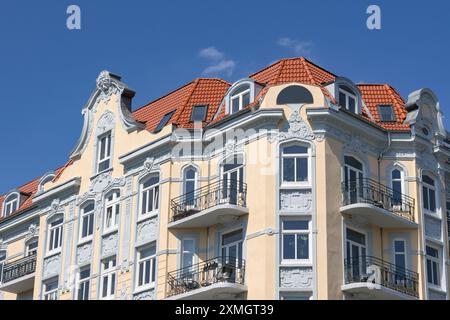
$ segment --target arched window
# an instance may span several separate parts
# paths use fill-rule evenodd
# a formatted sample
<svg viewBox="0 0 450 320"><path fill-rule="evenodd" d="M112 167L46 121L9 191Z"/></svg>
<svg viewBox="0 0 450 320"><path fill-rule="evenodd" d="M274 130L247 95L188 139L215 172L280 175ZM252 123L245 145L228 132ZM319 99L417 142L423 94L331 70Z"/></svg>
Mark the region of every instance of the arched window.
<svg viewBox="0 0 450 320"><path fill-rule="evenodd" d="M18 210L19 206L19 196L17 193L13 193L6 198L4 202L4 207L3 216L6 217L7 217L17 210Z"/></svg>
<svg viewBox="0 0 450 320"><path fill-rule="evenodd" d="M48 225L47 250L48 254L59 252L62 246L63 234L63 216L64 215L60 214L49 220Z"/></svg>
<svg viewBox="0 0 450 320"><path fill-rule="evenodd" d="M307 182L309 179L309 148L305 146L295 145L290 145L282 148L282 161L281 165L282 169L282 183L298 183Z"/></svg>
<svg viewBox="0 0 450 320"><path fill-rule="evenodd" d="M342 85L339 88L339 105L354 113L357 113L358 109L358 101L356 93L350 88L348 86Z"/></svg>
<svg viewBox="0 0 450 320"><path fill-rule="evenodd" d="M150 216L157 213L159 206L159 174L154 174L147 178L141 185L141 205L140 212L141 216Z"/></svg>
<svg viewBox="0 0 450 320"><path fill-rule="evenodd" d="M399 169L393 169L391 173L391 186L393 193L392 204L397 207L402 205L402 195L404 194L403 185L403 171Z"/></svg>
<svg viewBox="0 0 450 320"><path fill-rule="evenodd" d="M105 212L104 219L103 232L107 232L112 231L117 229L118 227L120 216L120 191L116 190L111 192L106 196L105 205Z"/></svg>
<svg viewBox="0 0 450 320"><path fill-rule="evenodd" d="M87 203L81 208L80 217L80 224L79 239L82 240L86 240L91 238L93 234L94 226L94 202L92 201Z"/></svg>
<svg viewBox="0 0 450 320"><path fill-rule="evenodd" d="M230 204L241 204L240 202L242 198L241 196L244 192L244 160L242 155L236 155L226 159L222 165L222 197L228 200Z"/></svg>
<svg viewBox="0 0 450 320"><path fill-rule="evenodd" d="M46 175L40 180L38 188L39 191L44 191L44 186L45 184L50 182L55 178L55 174L54 173L50 173Z"/></svg>
<svg viewBox="0 0 450 320"><path fill-rule="evenodd" d="M188 206L192 206L194 205L195 197L195 191L197 187L197 173L198 175L196 168L192 166L188 166L190 167L185 168L183 174L183 181L184 179L183 188L183 192L185 199L186 205Z"/></svg>
<svg viewBox="0 0 450 320"><path fill-rule="evenodd" d="M344 170L345 200L346 204L352 204L357 203L358 199L363 196L364 180L363 165L360 161L355 158L351 156L344 156Z"/></svg>
<svg viewBox="0 0 450 320"><path fill-rule="evenodd" d="M235 113L239 111L250 104L250 98L251 90L250 85L242 85L235 89L230 95L230 113Z"/></svg>
<svg viewBox="0 0 450 320"><path fill-rule="evenodd" d="M436 190L435 183L434 179L427 175L423 175L422 177L423 187L422 185L423 203L423 208L427 211L435 213L436 211Z"/></svg>

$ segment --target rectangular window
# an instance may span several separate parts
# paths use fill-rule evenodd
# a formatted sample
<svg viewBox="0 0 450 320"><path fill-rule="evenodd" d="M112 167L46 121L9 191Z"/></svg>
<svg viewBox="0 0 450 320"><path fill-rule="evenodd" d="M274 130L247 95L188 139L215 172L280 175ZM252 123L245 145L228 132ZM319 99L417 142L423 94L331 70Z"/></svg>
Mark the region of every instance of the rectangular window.
<svg viewBox="0 0 450 320"><path fill-rule="evenodd" d="M101 262L101 286L100 291L101 299L114 299L115 295L116 277L116 257L106 259Z"/></svg>
<svg viewBox="0 0 450 320"><path fill-rule="evenodd" d="M154 132L157 133L161 131L167 124L170 120L175 112L175 110L168 113L162 118L160 122L156 128Z"/></svg>
<svg viewBox="0 0 450 320"><path fill-rule="evenodd" d="M44 282L43 287L43 300L57 300L58 298L58 278L54 278Z"/></svg>
<svg viewBox="0 0 450 320"><path fill-rule="evenodd" d="M99 136L98 149L98 172L101 172L106 170L110 168L111 164L111 133L109 133L100 137Z"/></svg>
<svg viewBox="0 0 450 320"><path fill-rule="evenodd" d="M137 288L143 288L148 287L154 284L156 276L156 244L151 246L142 248L138 250L137 255L137 269L136 276L137 276L136 283Z"/></svg>
<svg viewBox="0 0 450 320"><path fill-rule="evenodd" d="M80 239L84 239L89 238L91 237L93 233L94 223L94 205L95 204L91 203L87 205L86 205L81 211Z"/></svg>
<svg viewBox="0 0 450 320"><path fill-rule="evenodd" d="M393 106L391 105L379 105L378 108L379 115L382 122L391 122L396 121L395 116L393 110Z"/></svg>
<svg viewBox="0 0 450 320"><path fill-rule="evenodd" d="M90 281L91 271L90 266L86 266L86 267L81 268L78 276L77 293L77 300L89 300L90 286Z"/></svg>
<svg viewBox="0 0 450 320"><path fill-rule="evenodd" d="M439 250L429 246L426 246L426 251L427 273L427 279L428 283L436 286L440 286L440 265Z"/></svg>
<svg viewBox="0 0 450 320"><path fill-rule="evenodd" d="M291 183L296 182L307 182L309 179L309 157L308 148L301 146L292 146L283 148L282 155L282 172L283 182Z"/></svg>
<svg viewBox="0 0 450 320"><path fill-rule="evenodd" d="M395 240L394 243L394 253L395 265L400 269L405 269L406 267L406 248L405 241L403 240Z"/></svg>
<svg viewBox="0 0 450 320"><path fill-rule="evenodd" d="M149 179L142 184L142 192L141 215L151 215L152 213L156 213L159 207L159 177L156 176Z"/></svg>
<svg viewBox="0 0 450 320"><path fill-rule="evenodd" d="M192 122L202 122L206 121L207 112L208 110L208 106L206 105L201 105L199 106L194 106L192 110L191 119Z"/></svg>
<svg viewBox="0 0 450 320"><path fill-rule="evenodd" d="M286 220L282 222L282 256L283 260L309 260L310 256L310 220Z"/></svg>
<svg viewBox="0 0 450 320"><path fill-rule="evenodd" d="M35 255L37 254L38 242L37 238L36 240L33 240L27 244L26 249L26 256L30 256Z"/></svg>
<svg viewBox="0 0 450 320"><path fill-rule="evenodd" d="M104 226L104 230L102 231L107 232L116 229L118 225L120 216L120 193L117 191L110 193L105 202L106 207L105 209Z"/></svg>
<svg viewBox="0 0 450 320"><path fill-rule="evenodd" d="M185 267L186 269L194 265L195 253L195 240L193 239L183 239L182 242L182 266L180 266L184 269Z"/></svg>
<svg viewBox="0 0 450 320"><path fill-rule="evenodd" d="M14 212L18 209L18 199L15 195L14 198L10 200L5 203L5 216L8 216Z"/></svg>
<svg viewBox="0 0 450 320"><path fill-rule="evenodd" d="M60 249L62 245L63 231L63 219L62 217L50 223L49 231L48 244L48 252L52 252L56 251Z"/></svg>

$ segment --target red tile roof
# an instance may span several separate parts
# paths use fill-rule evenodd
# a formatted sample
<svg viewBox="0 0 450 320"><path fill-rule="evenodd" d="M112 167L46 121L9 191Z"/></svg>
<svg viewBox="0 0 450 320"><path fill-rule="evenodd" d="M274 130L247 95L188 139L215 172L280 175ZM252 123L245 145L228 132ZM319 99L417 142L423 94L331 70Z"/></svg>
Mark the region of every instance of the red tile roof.
<svg viewBox="0 0 450 320"><path fill-rule="evenodd" d="M229 82L219 79L213 79L199 78L152 102L133 112L135 119L146 124L146 129L153 132L163 117L163 116L170 112L175 110L174 114L168 123L176 125L179 127L190 128L194 126L190 119L193 106L198 105L209 105L208 111L205 123L209 122L215 113L223 97L230 86Z"/></svg>
<svg viewBox="0 0 450 320"><path fill-rule="evenodd" d="M359 84L358 87L362 94L362 98L377 124L387 130L402 131L406 131L410 130L409 125L403 123L407 114L405 107L405 102L397 91L391 86L387 84ZM396 118L396 122L381 122L378 110L378 105L392 105Z"/></svg>
<svg viewBox="0 0 450 320"><path fill-rule="evenodd" d="M41 176L15 189L21 194L21 201L18 209L9 216L11 216L24 211L33 207L32 199L38 190L40 180L44 177L42 176ZM3 206L5 198L8 194L0 195L0 222L8 217L3 217ZM55 181L59 176L62 172L71 162L68 162L67 164L55 170Z"/></svg>

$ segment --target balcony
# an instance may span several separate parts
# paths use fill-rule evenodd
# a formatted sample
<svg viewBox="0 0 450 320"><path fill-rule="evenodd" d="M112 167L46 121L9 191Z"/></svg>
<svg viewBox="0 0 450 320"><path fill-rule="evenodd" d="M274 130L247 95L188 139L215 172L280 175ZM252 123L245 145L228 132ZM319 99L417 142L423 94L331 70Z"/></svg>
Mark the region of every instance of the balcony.
<svg viewBox="0 0 450 320"><path fill-rule="evenodd" d="M418 288L418 273L405 269L384 261L380 259L368 256L362 256L352 259L347 259L344 264L345 280L345 284L341 289L351 298L368 300L373 299L389 300L410 299L416 299L419 297Z"/></svg>
<svg viewBox="0 0 450 320"><path fill-rule="evenodd" d="M175 271L168 273L168 300L194 300L229 299L233 298L238 294L246 292L248 288L244 285L245 277L245 261L241 259L220 257L205 261L201 263Z"/></svg>
<svg viewBox="0 0 450 320"><path fill-rule="evenodd" d="M241 181L229 180L220 180L171 200L171 210L172 214L168 228L198 228L211 226L221 222L225 222L243 215L248 214L248 210L246 206L247 185Z"/></svg>
<svg viewBox="0 0 450 320"><path fill-rule="evenodd" d="M4 265L0 281L0 291L11 292L16 294L28 291L34 287L34 280L36 265L36 254L34 254L21 259Z"/></svg>
<svg viewBox="0 0 450 320"><path fill-rule="evenodd" d="M362 180L342 183L343 205L340 209L342 213L349 214L355 217L360 217L372 224L377 225L383 228L417 228L418 226L414 219L414 199L406 195L396 192L388 187L381 184L376 181L369 179L360 179Z"/></svg>

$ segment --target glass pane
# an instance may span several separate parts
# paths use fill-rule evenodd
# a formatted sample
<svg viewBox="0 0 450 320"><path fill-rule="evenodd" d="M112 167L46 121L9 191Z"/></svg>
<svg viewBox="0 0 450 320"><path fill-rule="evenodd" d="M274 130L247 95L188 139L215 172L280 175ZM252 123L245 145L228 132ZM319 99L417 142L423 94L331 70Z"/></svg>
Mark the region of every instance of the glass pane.
<svg viewBox="0 0 450 320"><path fill-rule="evenodd" d="M296 146L291 146L283 148L283 154L307 154L308 152L308 148L306 147L300 146L294 145Z"/></svg>
<svg viewBox="0 0 450 320"><path fill-rule="evenodd" d="M243 100L243 107L245 107L249 105L250 103L250 93L245 93L247 94L244 94L242 98Z"/></svg>
<svg viewBox="0 0 450 320"><path fill-rule="evenodd" d="M424 208L429 210L430 206L429 205L428 192L428 188L424 186L422 190L423 192L422 191L423 199L423 204Z"/></svg>
<svg viewBox="0 0 450 320"><path fill-rule="evenodd" d="M308 259L309 257L309 236L307 235L297 235L297 259Z"/></svg>
<svg viewBox="0 0 450 320"><path fill-rule="evenodd" d="M436 199L435 190L430 189L429 192L430 207L429 208L430 211L435 212L436 210Z"/></svg>
<svg viewBox="0 0 450 320"><path fill-rule="evenodd" d="M153 197L154 189L150 189L148 192L147 212L152 212L153 210Z"/></svg>
<svg viewBox="0 0 450 320"><path fill-rule="evenodd" d="M151 256L156 254L156 248L157 247L154 246L141 250L140 255L140 259L144 259Z"/></svg>
<svg viewBox="0 0 450 320"><path fill-rule="evenodd" d="M291 234L287 234L283 235L283 259L295 259L295 235Z"/></svg>
<svg viewBox="0 0 450 320"><path fill-rule="evenodd" d="M159 183L159 177L153 177L149 179L143 184L144 189L148 188Z"/></svg>
<svg viewBox="0 0 450 320"><path fill-rule="evenodd" d="M140 213L145 214L147 211L147 202L148 200L147 198L148 194L147 196L147 191L144 191L142 194L142 212Z"/></svg>
<svg viewBox="0 0 450 320"><path fill-rule="evenodd" d="M365 235L357 232L350 229L347 229L346 234L348 240L358 243L362 245L365 245Z"/></svg>
<svg viewBox="0 0 450 320"><path fill-rule="evenodd" d="M186 169L185 175L185 179L195 179L196 173L197 172L193 169L188 169L187 171Z"/></svg>
<svg viewBox="0 0 450 320"><path fill-rule="evenodd" d="M114 272L111 276L111 287L110 294L113 295L114 295L115 289L115 278L116 276Z"/></svg>
<svg viewBox="0 0 450 320"><path fill-rule="evenodd" d="M242 241L242 236L243 238L242 231L241 229L224 235L222 237L222 245L225 245L240 241Z"/></svg>
<svg viewBox="0 0 450 320"><path fill-rule="evenodd" d="M239 111L240 101L239 102L240 98L239 97L235 97L237 98L232 99L232 113L235 113Z"/></svg>
<svg viewBox="0 0 450 320"><path fill-rule="evenodd" d="M150 283L150 274L151 276L150 269L150 261L146 261L145 264L145 276L144 283L146 284Z"/></svg>
<svg viewBox="0 0 450 320"><path fill-rule="evenodd" d="M430 177L426 175L423 175L423 179L422 177L424 183L426 183L432 186L434 186L434 180Z"/></svg>
<svg viewBox="0 0 450 320"><path fill-rule="evenodd" d="M433 282L435 285L439 285L439 277L438 266L436 262L433 262L432 265L433 278Z"/></svg>
<svg viewBox="0 0 450 320"><path fill-rule="evenodd" d="M358 161L358 160L353 157L349 156L345 156L345 164L352 167L357 169L361 171L363 170L363 168L362 163Z"/></svg>
<svg viewBox="0 0 450 320"><path fill-rule="evenodd" d="M396 254L395 257L395 264L396 266L404 269L406 266L405 259L405 255L403 254Z"/></svg>
<svg viewBox="0 0 450 320"><path fill-rule="evenodd" d="M207 110L207 106L195 106L192 111L192 113L191 120L195 122L196 121L205 121L206 117Z"/></svg>
<svg viewBox="0 0 450 320"><path fill-rule="evenodd" d="M294 158L284 158L283 161L283 181L286 181L291 182L295 181L295 173L294 164L295 166Z"/></svg>
<svg viewBox="0 0 450 320"><path fill-rule="evenodd" d="M354 113L356 113L356 102L354 98L350 96L348 98L349 105L348 106L348 110Z"/></svg>
<svg viewBox="0 0 450 320"><path fill-rule="evenodd" d="M392 173L392 178L393 180L397 179L401 179L401 172L398 170L393 170Z"/></svg>
<svg viewBox="0 0 450 320"><path fill-rule="evenodd" d="M232 94L231 95L231 96L238 95L238 94L243 92L251 88L247 85L244 85L239 87L235 90L234 90Z"/></svg>
<svg viewBox="0 0 450 320"><path fill-rule="evenodd" d="M138 282L138 286L142 286L143 284L143 277L144 267L144 263L140 263L139 266L139 271Z"/></svg>
<svg viewBox="0 0 450 320"><path fill-rule="evenodd" d="M303 220L305 221L299 220L289 220L283 222L283 230L308 230L309 228L309 221Z"/></svg>
<svg viewBox="0 0 450 320"><path fill-rule="evenodd" d="M434 249L435 248L429 247L427 245L426 249L426 253L427 255L432 257L439 258L438 250Z"/></svg>
<svg viewBox="0 0 450 320"><path fill-rule="evenodd" d="M297 168L296 172L297 176L296 177L296 181L307 181L308 179L308 159L306 158L297 158Z"/></svg>
<svg viewBox="0 0 450 320"><path fill-rule="evenodd" d="M103 277L102 292L102 297L107 297L108 295L108 277L106 276Z"/></svg>
<svg viewBox="0 0 450 320"><path fill-rule="evenodd" d="M344 93L340 92L339 93L339 104L340 106L347 107L346 100L346 95Z"/></svg>
<svg viewBox="0 0 450 320"><path fill-rule="evenodd" d="M395 241L394 244L395 248L395 252L399 253L400 251L401 253L405 252L405 245L404 241Z"/></svg>

